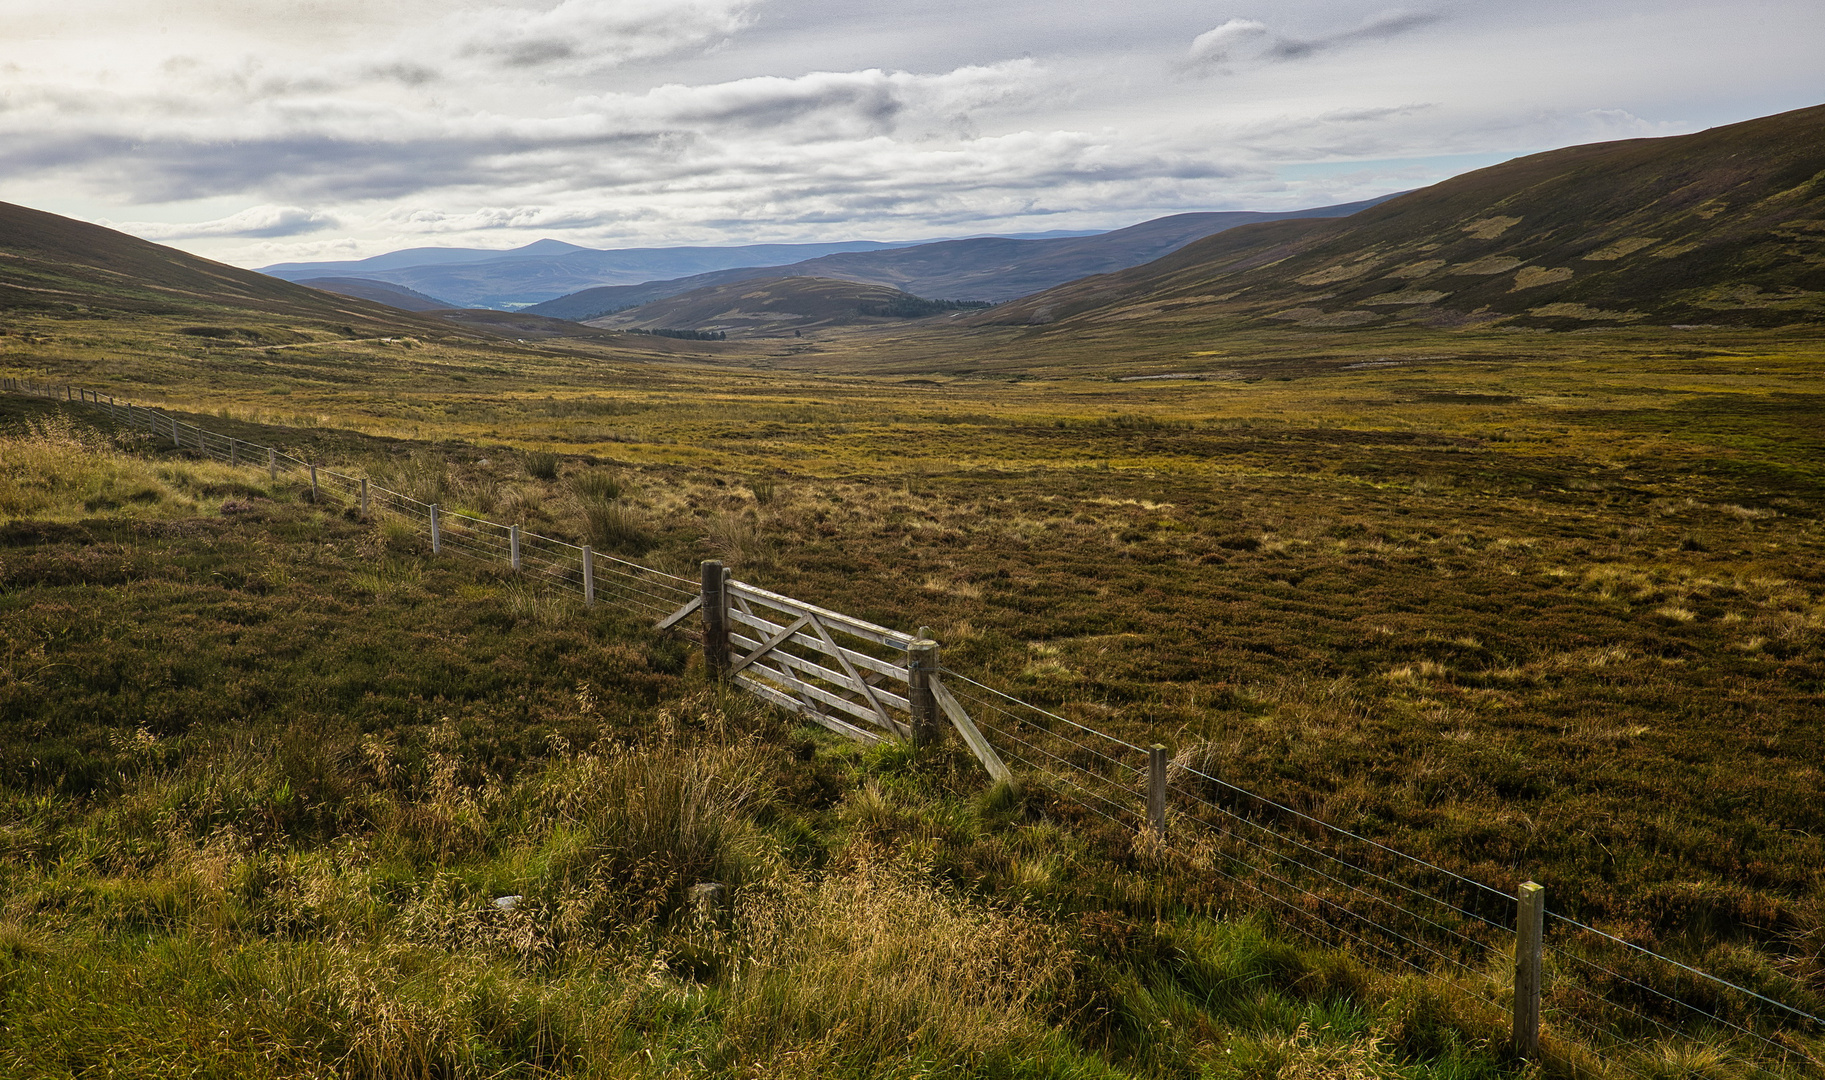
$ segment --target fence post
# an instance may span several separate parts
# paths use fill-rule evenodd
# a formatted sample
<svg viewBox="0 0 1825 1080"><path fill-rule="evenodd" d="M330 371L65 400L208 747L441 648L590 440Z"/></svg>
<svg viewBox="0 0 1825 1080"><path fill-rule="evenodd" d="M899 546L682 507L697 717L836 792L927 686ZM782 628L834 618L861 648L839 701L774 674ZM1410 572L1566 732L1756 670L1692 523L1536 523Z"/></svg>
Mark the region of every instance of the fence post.
<svg viewBox="0 0 1825 1080"><path fill-rule="evenodd" d="M922 747L936 743L941 735L936 697L931 688L931 678L939 668L939 643L922 636L907 645L909 700L911 716L912 739L915 747Z"/></svg>
<svg viewBox="0 0 1825 1080"><path fill-rule="evenodd" d="M728 623L728 602L722 563L714 559L701 562L701 587L703 622L703 646L707 670L717 679L726 678L731 664L730 657Z"/></svg>
<svg viewBox="0 0 1825 1080"><path fill-rule="evenodd" d="M1543 887L1530 880L1520 885L1517 892L1516 958L1513 1005L1513 1049L1517 1056L1533 1059L1538 1058L1542 984L1542 963L1545 904Z"/></svg>
<svg viewBox="0 0 1825 1080"><path fill-rule="evenodd" d="M268 448L268 459L269 471L271 479L276 482L277 478L277 473L276 450Z"/></svg>
<svg viewBox="0 0 1825 1080"><path fill-rule="evenodd" d="M360 481L360 516L365 519L369 516L369 482L367 478L363 477Z"/></svg>
<svg viewBox="0 0 1825 1080"><path fill-rule="evenodd" d="M1148 821L1157 838L1164 839L1166 835L1166 805L1167 749L1164 745L1155 743L1148 747L1148 777L1149 783L1148 806Z"/></svg>
<svg viewBox="0 0 1825 1080"><path fill-rule="evenodd" d="M310 464L309 469L311 488L311 496L313 504L319 500L319 489L318 484L317 469L315 465Z"/></svg>
<svg viewBox="0 0 1825 1080"><path fill-rule="evenodd" d="M441 553L440 514L438 504L430 504L429 516L432 551L434 555Z"/></svg>
<svg viewBox="0 0 1825 1080"><path fill-rule="evenodd" d="M590 545L582 545L582 555L584 594L586 606L593 606L595 602L595 587L593 551Z"/></svg>
<svg viewBox="0 0 1825 1080"><path fill-rule="evenodd" d="M516 524L510 527L509 539L510 543L510 561L512 570L516 572L522 570L520 525Z"/></svg>

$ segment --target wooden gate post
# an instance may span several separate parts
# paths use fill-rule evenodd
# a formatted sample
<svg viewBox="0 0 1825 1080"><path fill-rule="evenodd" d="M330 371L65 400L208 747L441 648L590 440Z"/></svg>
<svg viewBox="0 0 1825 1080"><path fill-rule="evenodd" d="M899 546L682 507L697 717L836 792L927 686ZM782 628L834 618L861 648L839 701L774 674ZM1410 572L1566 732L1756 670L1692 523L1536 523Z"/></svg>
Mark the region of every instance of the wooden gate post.
<svg viewBox="0 0 1825 1080"><path fill-rule="evenodd" d="M723 565L718 560L706 560L701 563L701 587L703 622L703 644L706 668L717 679L727 678L731 664L729 643L728 602Z"/></svg>
<svg viewBox="0 0 1825 1080"><path fill-rule="evenodd" d="M923 747L937 743L942 733L938 712L939 707L930 681L939 669L939 644L935 641L922 637L909 643L906 649L912 738L914 747Z"/></svg>
<svg viewBox="0 0 1825 1080"><path fill-rule="evenodd" d="M1517 1056L1530 1059L1538 1058L1542 986L1542 963L1545 904L1543 887L1531 881L1520 884L1517 893L1516 957L1513 1002L1513 1049Z"/></svg>
<svg viewBox="0 0 1825 1080"><path fill-rule="evenodd" d="M1155 743L1148 747L1148 773L1149 783L1148 806L1148 821L1151 828L1160 840L1166 837L1166 805L1167 749L1164 745Z"/></svg>

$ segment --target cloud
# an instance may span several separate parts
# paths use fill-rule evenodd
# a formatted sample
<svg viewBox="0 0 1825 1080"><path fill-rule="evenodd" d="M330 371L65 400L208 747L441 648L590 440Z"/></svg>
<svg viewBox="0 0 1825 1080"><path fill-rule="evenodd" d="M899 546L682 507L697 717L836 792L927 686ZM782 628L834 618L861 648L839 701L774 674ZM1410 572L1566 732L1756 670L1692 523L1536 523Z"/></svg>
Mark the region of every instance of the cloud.
<svg viewBox="0 0 1825 1080"><path fill-rule="evenodd" d="M485 57L504 67L524 69L569 66L596 67L671 56L716 45L728 39L749 23L753 0L564 0L547 11L511 5L493 5L453 19L459 55Z"/></svg>
<svg viewBox="0 0 1825 1080"><path fill-rule="evenodd" d="M1234 59L1239 52L1251 52L1272 36L1267 26L1259 21L1235 18L1194 38L1187 57L1192 64L1209 65L1225 63Z"/></svg>
<svg viewBox="0 0 1825 1080"><path fill-rule="evenodd" d="M1235 18L1194 38L1187 54L1186 65L1192 69L1211 68L1245 60L1277 62L1305 59L1324 52L1358 43L1392 38L1440 22L1444 16L1430 12L1396 10L1379 14L1350 29L1313 38L1296 38L1277 33L1260 21Z"/></svg>
<svg viewBox="0 0 1825 1080"><path fill-rule="evenodd" d="M209 221L189 223L127 222L101 221L97 223L152 241L209 238L274 238L295 236L338 226L342 223L335 216L294 206L263 205L250 208L229 216Z"/></svg>
<svg viewBox="0 0 1825 1080"><path fill-rule="evenodd" d="M977 111L1034 100L1055 90L1051 74L1029 59L984 66L968 66L933 75L874 69L844 72L815 72L792 78L766 76L700 86L669 84L638 95L613 95L587 99L581 104L607 121L653 129L685 129L708 134L752 135L762 131L793 134L805 139L846 139L891 134L910 124L921 132L967 129Z"/></svg>

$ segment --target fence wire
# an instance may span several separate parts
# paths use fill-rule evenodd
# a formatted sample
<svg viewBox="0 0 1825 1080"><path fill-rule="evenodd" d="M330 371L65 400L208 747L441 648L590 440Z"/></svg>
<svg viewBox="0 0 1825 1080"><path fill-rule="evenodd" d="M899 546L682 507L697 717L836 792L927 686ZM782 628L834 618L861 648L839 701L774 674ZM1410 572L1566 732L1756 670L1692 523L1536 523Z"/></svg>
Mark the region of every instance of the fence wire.
<svg viewBox="0 0 1825 1080"><path fill-rule="evenodd" d="M1173 760L1166 770L1161 810L1170 849L1192 867L1275 914L1277 923L1326 947L1343 946L1388 970L1443 975L1476 1000L1499 1012L1510 1007L1516 904L1508 893L1226 781L1188 760ZM1571 1037L1570 1052L1595 1054L1604 1074L1649 1077L1701 1070L1694 1062L1723 1046L1735 1067L1765 1076L1825 1076L1825 1023L1818 1015L1557 913L1548 912L1547 986L1542 1013L1547 1043ZM1148 749L1058 712L1032 704L947 667L940 674L995 749L1061 798L1122 830L1150 829ZM437 548L510 568L517 540L520 573L562 591L584 595L586 557L593 568L594 598L645 618L662 619L698 596L700 583L614 556L439 507L368 482L368 511L435 536ZM214 460L308 481L312 463L283 451L214 433L161 412L86 390L6 378L0 385L13 392L101 407L116 421ZM318 466L317 496L359 506L363 481Z"/></svg>

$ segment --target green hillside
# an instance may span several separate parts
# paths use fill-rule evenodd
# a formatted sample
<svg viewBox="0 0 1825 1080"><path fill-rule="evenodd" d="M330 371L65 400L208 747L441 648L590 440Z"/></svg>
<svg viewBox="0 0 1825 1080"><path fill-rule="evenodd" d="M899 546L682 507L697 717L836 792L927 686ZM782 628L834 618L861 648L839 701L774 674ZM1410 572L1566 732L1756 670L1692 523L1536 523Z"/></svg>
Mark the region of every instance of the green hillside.
<svg viewBox="0 0 1825 1080"><path fill-rule="evenodd" d="M1825 105L1682 136L1595 144L1542 153L1454 178L1339 220L1301 220L1240 227L1199 242L1143 267L1074 282L995 309L977 323L1084 325L1129 319L1176 326L1280 323L1312 328L1499 325L1561 330L1638 324L1764 327L1819 323L1825 309Z"/></svg>
<svg viewBox="0 0 1825 1080"><path fill-rule="evenodd" d="M302 319L351 325L367 331L424 329L435 324L374 302L313 289L205 259L98 226L11 204L0 203L0 310L51 314L77 318L119 315L185 316L238 310L266 317Z"/></svg>
<svg viewBox="0 0 1825 1080"><path fill-rule="evenodd" d="M947 307L883 285L803 276L727 283L648 303L624 312L591 321L589 325L607 328L651 330L676 329L726 333L740 337L788 336L808 330L891 321L942 313Z"/></svg>

